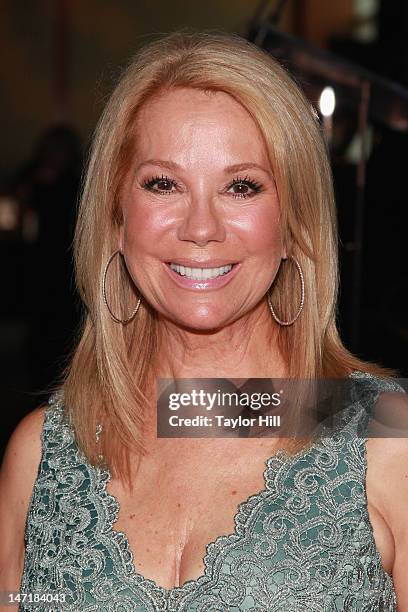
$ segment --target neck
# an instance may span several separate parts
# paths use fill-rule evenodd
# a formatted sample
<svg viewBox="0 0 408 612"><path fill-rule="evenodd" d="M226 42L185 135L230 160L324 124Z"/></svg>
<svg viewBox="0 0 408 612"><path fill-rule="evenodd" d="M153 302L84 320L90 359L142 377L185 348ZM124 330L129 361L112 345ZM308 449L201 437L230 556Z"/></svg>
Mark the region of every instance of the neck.
<svg viewBox="0 0 408 612"><path fill-rule="evenodd" d="M236 321L222 328L213 330L195 330L181 327L163 318L159 320L159 332L160 344L154 368L154 375L159 378L227 378L231 379L264 378L277 378L287 376L287 367L278 348L277 340L278 328L271 316L266 302L262 301L250 312Z"/></svg>

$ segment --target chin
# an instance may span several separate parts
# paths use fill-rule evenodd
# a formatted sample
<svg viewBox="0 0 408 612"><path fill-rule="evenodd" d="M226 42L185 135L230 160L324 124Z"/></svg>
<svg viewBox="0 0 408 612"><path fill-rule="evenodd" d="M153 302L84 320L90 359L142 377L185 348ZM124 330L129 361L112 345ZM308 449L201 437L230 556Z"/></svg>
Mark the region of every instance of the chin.
<svg viewBox="0 0 408 612"><path fill-rule="evenodd" d="M215 331L221 329L231 322L231 319L226 320L225 316L220 316L210 312L201 312L187 313L184 311L180 315L174 314L173 316L167 315L169 319L178 325L181 326L187 330L196 331Z"/></svg>

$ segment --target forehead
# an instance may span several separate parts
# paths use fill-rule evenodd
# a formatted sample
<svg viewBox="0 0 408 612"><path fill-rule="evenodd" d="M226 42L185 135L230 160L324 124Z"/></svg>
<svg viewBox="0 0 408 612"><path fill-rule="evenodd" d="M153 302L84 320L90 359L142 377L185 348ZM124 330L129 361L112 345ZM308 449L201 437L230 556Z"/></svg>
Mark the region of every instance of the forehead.
<svg viewBox="0 0 408 612"><path fill-rule="evenodd" d="M167 90L163 90L147 100L142 107L140 111L140 115L145 118L156 113L174 113L175 107L198 114L202 112L212 113L230 111L243 115L248 114L246 109L232 96L226 92L214 90L205 90L194 88L175 87Z"/></svg>
<svg viewBox="0 0 408 612"><path fill-rule="evenodd" d="M162 93L146 102L139 111L136 126L138 155L156 155L156 149L173 151L191 149L223 149L233 155L251 154L258 158L266 158L266 149L264 139L254 120L244 106L227 93L219 91L207 91L183 88L177 88Z"/></svg>

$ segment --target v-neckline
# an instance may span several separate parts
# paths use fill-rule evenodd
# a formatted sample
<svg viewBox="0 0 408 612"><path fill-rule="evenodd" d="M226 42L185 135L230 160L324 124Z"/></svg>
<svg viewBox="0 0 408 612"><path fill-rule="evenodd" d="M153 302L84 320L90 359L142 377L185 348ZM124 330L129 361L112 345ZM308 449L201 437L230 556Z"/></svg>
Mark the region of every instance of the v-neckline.
<svg viewBox="0 0 408 612"><path fill-rule="evenodd" d="M227 549L229 545L238 541L245 535L249 520L253 513L264 500L274 494L277 489L275 482L277 477L282 478L298 459L302 459L317 448L323 440L319 438L296 453L290 454L284 449L279 449L264 461L264 487L256 493L250 495L237 505L233 518L234 524L234 530L231 534L217 536L214 540L205 545L205 553L203 559L204 571L199 577L185 581L182 585L168 588L158 585L156 580L144 576L136 570L134 561L135 557L125 532L116 530L113 525L117 520L121 508L120 503L115 495L107 491L107 486L112 477L108 468L97 468L101 475L102 488L100 492L102 501L105 507L108 525L105 531L106 536L119 544L123 555L126 559L127 576L135 583L145 585L151 591L157 592L163 597L168 597L173 593L179 598L211 580L213 576L212 570L221 553Z"/></svg>
<svg viewBox="0 0 408 612"><path fill-rule="evenodd" d="M125 532L116 530L113 525L117 520L120 510L120 503L114 494L107 491L107 486L112 477L108 468L95 468L100 474L100 495L105 508L108 523L105 530L106 536L119 545L123 555L126 559L127 578L138 585L142 585L151 593L158 593L162 598L167 599L173 594L178 599L194 590L204 583L209 582L213 576L213 568L223 551L227 549L229 545L238 541L245 535L249 520L253 513L266 498L277 492L276 481L278 477L283 478L296 462L321 447L323 443L323 437L319 436L308 445L292 455L286 449L279 449L264 461L264 487L256 493L250 495L238 504L233 518L234 524L234 531L230 534L217 536L214 540L205 545L205 553L203 559L204 571L198 578L188 580L181 585L168 588L158 585L154 579L148 578L136 570L134 562L135 557ZM358 370L353 370L347 378L364 378L367 374Z"/></svg>

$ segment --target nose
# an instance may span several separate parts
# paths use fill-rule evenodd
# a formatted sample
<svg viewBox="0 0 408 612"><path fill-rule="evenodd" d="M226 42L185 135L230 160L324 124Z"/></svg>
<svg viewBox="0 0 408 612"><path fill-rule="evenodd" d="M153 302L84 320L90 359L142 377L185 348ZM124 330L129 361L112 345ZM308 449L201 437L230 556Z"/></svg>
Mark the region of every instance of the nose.
<svg viewBox="0 0 408 612"><path fill-rule="evenodd" d="M225 240L226 232L224 222L219 211L216 210L215 204L210 197L201 196L192 198L184 217L178 229L177 235L180 240L193 242L198 246L204 246L210 241L214 241L221 242Z"/></svg>

